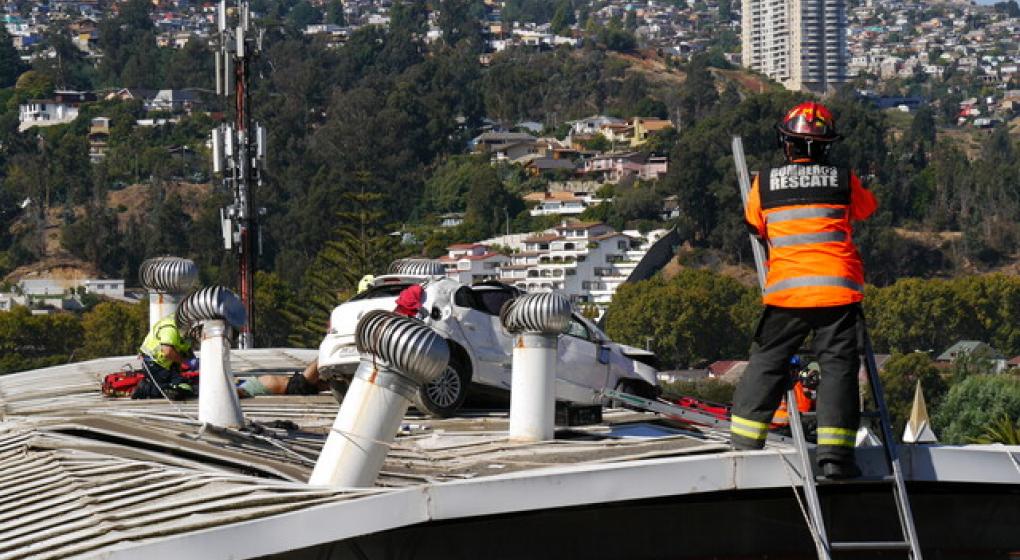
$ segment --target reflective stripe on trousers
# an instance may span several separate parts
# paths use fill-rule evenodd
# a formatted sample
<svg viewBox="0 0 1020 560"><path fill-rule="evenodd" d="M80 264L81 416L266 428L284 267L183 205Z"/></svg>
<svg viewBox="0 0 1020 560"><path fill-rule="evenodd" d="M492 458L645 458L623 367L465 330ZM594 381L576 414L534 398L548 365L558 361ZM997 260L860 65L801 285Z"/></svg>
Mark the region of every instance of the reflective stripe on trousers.
<svg viewBox="0 0 1020 560"><path fill-rule="evenodd" d="M731 433L753 440L762 441L766 439L769 427L768 423L754 421L734 415L731 418Z"/></svg>
<svg viewBox="0 0 1020 560"><path fill-rule="evenodd" d="M823 445L845 447L854 448L856 443L856 430L844 428L830 427L819 427L817 430L817 442L819 446Z"/></svg>

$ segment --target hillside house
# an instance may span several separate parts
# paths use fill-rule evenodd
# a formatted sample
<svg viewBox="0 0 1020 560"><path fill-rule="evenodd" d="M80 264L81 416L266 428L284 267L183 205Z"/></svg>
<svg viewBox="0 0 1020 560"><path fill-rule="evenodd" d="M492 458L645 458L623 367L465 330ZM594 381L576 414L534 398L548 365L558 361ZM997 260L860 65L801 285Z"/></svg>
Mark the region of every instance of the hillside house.
<svg viewBox="0 0 1020 560"><path fill-rule="evenodd" d="M986 343L982 341L968 340L961 340L951 346L936 358L936 362L940 362L944 364L950 364L965 356L971 356L989 360L991 364L993 372L999 373L1006 369L1007 361L1003 355Z"/></svg>
<svg viewBox="0 0 1020 560"><path fill-rule="evenodd" d="M472 284L489 280L495 280L499 278L499 267L510 262L510 258L505 255L489 251L488 247L482 244L456 244L448 247L448 254L439 258L446 268L447 276L455 279L464 284Z"/></svg>
<svg viewBox="0 0 1020 560"><path fill-rule="evenodd" d="M30 100L23 104L19 105L19 131L23 132L28 129L37 126L50 126L69 123L77 118L81 104L96 99L92 93L67 90L56 90L51 98Z"/></svg>
<svg viewBox="0 0 1020 560"><path fill-rule="evenodd" d="M610 183L616 183L628 176L643 180L657 180L668 172L668 158L664 156L651 156L638 152L624 152L603 154L584 160L579 171L588 178Z"/></svg>
<svg viewBox="0 0 1020 560"><path fill-rule="evenodd" d="M642 145L647 142L650 136L663 131L674 128L672 122L665 119L661 119L638 117L634 117L631 127L632 131L631 146L636 147Z"/></svg>
<svg viewBox="0 0 1020 560"><path fill-rule="evenodd" d="M110 130L110 118L106 117L96 117L91 120L88 137L89 147L89 158L91 163L95 164L100 162L105 158L109 140Z"/></svg>

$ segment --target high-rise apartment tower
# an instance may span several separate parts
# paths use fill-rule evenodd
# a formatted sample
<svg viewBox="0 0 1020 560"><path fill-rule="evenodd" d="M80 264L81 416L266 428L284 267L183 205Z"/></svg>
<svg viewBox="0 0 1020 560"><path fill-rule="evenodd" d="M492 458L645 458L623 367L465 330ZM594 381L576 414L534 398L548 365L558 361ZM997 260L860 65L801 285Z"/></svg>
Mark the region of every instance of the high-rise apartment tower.
<svg viewBox="0 0 1020 560"><path fill-rule="evenodd" d="M847 33L846 0L742 0L742 62L745 67L759 71L792 90L825 93L846 81L847 53Z"/></svg>

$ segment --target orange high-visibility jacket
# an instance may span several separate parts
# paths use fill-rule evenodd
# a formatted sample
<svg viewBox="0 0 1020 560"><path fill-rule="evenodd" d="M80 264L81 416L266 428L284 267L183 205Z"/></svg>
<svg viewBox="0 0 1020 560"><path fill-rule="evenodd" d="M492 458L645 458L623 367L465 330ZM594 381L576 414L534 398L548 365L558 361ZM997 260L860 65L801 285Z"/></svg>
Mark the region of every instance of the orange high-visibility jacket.
<svg viewBox="0 0 1020 560"><path fill-rule="evenodd" d="M797 381L794 385L794 394L796 399L798 412L805 413L814 410L815 404L815 400L808 395L801 382ZM774 415L771 424L773 428L789 425L789 415L787 402L785 396Z"/></svg>
<svg viewBox="0 0 1020 560"><path fill-rule="evenodd" d="M745 212L745 220L769 244L768 271L763 298L765 305L796 308L840 306L862 301L864 283L863 266L858 252L851 239L852 229L849 221L867 219L878 206L873 194L862 186L857 176L847 169L801 160L776 168L766 168L755 177Z"/></svg>

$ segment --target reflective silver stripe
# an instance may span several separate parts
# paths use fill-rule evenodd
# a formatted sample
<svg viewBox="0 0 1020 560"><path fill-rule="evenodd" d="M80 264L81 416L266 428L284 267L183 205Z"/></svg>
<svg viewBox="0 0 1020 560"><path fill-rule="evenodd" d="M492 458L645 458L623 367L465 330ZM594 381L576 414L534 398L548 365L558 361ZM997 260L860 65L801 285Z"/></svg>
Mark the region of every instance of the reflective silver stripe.
<svg viewBox="0 0 1020 560"><path fill-rule="evenodd" d="M846 232L837 231L835 232L826 232L789 235L771 238L769 239L771 247L780 248L796 245L829 242L845 242L847 238Z"/></svg>
<svg viewBox="0 0 1020 560"><path fill-rule="evenodd" d="M844 277L832 276L802 276L784 280L767 287L764 291L764 295L788 289L804 287L841 287L846 288L860 292L864 292L862 286Z"/></svg>
<svg viewBox="0 0 1020 560"><path fill-rule="evenodd" d="M779 211L765 215L766 223L777 223L799 219L814 218L843 218L847 210L838 208L794 208L791 209Z"/></svg>

